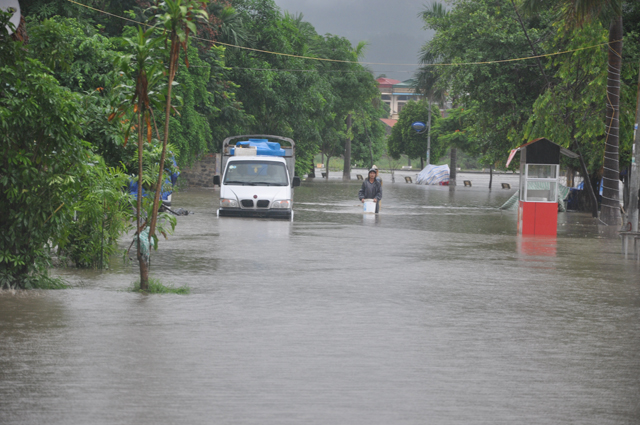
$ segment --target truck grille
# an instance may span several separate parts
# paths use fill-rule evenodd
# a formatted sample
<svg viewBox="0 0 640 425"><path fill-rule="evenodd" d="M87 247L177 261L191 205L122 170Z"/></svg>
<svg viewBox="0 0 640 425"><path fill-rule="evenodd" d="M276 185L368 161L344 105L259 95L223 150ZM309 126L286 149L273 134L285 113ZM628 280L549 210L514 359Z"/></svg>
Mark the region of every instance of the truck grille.
<svg viewBox="0 0 640 425"><path fill-rule="evenodd" d="M257 208L268 208L269 204L269 200L258 200L257 203Z"/></svg>
<svg viewBox="0 0 640 425"><path fill-rule="evenodd" d="M254 201L250 199L245 199L240 201L242 202L241 203L242 207L247 208L253 208L254 206Z"/></svg>

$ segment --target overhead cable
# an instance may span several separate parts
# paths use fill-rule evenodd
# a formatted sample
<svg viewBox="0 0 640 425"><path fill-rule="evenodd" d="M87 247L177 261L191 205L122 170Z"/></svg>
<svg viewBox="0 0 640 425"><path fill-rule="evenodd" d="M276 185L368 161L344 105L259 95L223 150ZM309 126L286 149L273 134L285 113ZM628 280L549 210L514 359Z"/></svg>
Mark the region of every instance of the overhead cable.
<svg viewBox="0 0 640 425"><path fill-rule="evenodd" d="M302 59L329 62L354 64L369 65L402 66L431 67L458 66L481 65L496 64L530 60L539 58L556 56L609 45L623 41L618 40L570 50L518 58L488 61L470 62L438 63L432 63L428 64L422 63L389 63L365 62L342 60L297 55L252 48L202 38L194 36L192 38L217 45L268 54ZM66 0L69 2L88 9L144 26L151 26L148 24L144 23L110 13L72 0Z"/></svg>

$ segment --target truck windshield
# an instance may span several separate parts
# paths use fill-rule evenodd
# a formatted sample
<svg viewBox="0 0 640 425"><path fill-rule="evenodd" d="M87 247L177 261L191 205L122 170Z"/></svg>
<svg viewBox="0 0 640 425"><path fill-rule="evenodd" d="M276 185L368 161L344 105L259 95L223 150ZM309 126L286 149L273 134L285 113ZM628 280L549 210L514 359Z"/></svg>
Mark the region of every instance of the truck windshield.
<svg viewBox="0 0 640 425"><path fill-rule="evenodd" d="M285 164L277 162L253 160L254 161L234 161L228 163L224 179L224 184L229 185L253 185L276 186L286 186L289 184L286 171Z"/></svg>

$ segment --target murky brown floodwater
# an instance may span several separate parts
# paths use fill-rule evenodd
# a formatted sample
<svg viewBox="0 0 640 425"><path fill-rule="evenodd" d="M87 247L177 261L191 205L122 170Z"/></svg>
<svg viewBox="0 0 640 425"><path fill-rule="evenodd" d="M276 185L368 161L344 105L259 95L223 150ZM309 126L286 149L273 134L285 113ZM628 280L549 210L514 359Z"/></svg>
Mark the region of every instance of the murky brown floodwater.
<svg viewBox="0 0 640 425"><path fill-rule="evenodd" d="M386 181L381 213L378 217L363 217L356 195L359 184L334 181L305 182L296 191L294 222L216 218L217 191L195 190L174 194L174 206L193 210L196 214L180 218L176 233L154 253L152 274L167 283L190 285L192 295L142 295L125 292L138 275L135 264L125 266L116 258L110 272L56 271L77 287L71 290L0 294L0 424L580 424L640 424L640 286L636 262L623 259L616 236L605 236L588 215L573 213L560 214L558 238L517 238L515 213L496 209L514 192L500 189L424 187Z"/></svg>

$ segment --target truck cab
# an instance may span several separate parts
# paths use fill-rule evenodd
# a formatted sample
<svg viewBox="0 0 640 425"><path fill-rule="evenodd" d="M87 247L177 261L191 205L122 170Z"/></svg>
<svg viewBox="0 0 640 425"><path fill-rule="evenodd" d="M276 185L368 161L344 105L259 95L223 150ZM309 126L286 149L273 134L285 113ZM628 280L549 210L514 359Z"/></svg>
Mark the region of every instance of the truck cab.
<svg viewBox="0 0 640 425"><path fill-rule="evenodd" d="M293 215L293 188L300 185L300 178L294 176L295 158L295 144L292 139L271 135L231 136L223 141L221 165L222 176L214 175L214 185L220 185L220 205L218 211L219 216L281 218L290 219Z"/></svg>

